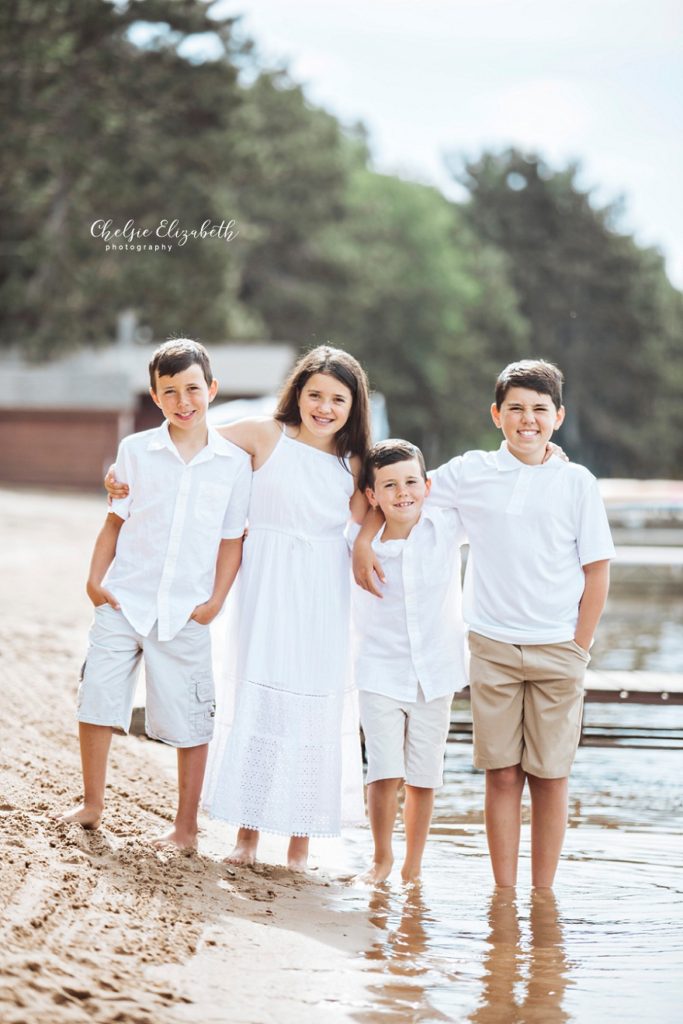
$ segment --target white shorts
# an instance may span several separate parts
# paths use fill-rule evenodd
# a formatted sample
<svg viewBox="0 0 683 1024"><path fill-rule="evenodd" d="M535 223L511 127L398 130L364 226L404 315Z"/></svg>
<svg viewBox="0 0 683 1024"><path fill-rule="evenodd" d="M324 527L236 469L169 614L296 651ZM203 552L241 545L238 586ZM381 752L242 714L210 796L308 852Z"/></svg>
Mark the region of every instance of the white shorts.
<svg viewBox="0 0 683 1024"><path fill-rule="evenodd" d="M106 603L95 608L95 615L89 636L89 644L78 693L78 721L84 723L108 726L129 732L135 688L141 660L144 655L146 679L146 734L177 748L188 748L208 743L214 733L215 699L211 652L210 628L190 620L171 641L158 641L156 624L147 637L138 634L122 613Z"/></svg>
<svg viewBox="0 0 683 1024"><path fill-rule="evenodd" d="M364 735L368 767L366 780L368 784L382 779L403 778L408 785L423 788L439 788L443 783L443 762L450 721L452 694L426 702L420 689L416 702L399 701L387 696L361 690L359 694L360 717Z"/></svg>

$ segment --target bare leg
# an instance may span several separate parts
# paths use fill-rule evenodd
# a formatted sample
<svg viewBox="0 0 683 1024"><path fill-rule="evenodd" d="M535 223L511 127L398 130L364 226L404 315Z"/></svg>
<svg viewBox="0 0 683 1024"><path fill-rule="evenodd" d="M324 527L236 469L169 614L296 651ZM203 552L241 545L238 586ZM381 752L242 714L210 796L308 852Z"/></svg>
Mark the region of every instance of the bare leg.
<svg viewBox="0 0 683 1024"><path fill-rule="evenodd" d="M532 885L539 888L552 888L565 835L568 813L568 778L549 779L528 775L531 798L531 841Z"/></svg>
<svg viewBox="0 0 683 1024"><path fill-rule="evenodd" d="M306 870L308 857L309 845L309 837L295 836L291 836L288 848L287 859L287 865L291 870L300 871Z"/></svg>
<svg viewBox="0 0 683 1024"><path fill-rule="evenodd" d="M516 885L521 822L521 801L525 777L520 765L498 769L487 769L486 777L485 815L487 838L495 881L499 886L508 887Z"/></svg>
<svg viewBox="0 0 683 1024"><path fill-rule="evenodd" d="M195 849L197 844L198 826L197 816L208 751L208 743L194 747L177 749L178 781L178 805L175 821L172 829L153 840L153 845L157 846L172 845L180 849Z"/></svg>
<svg viewBox="0 0 683 1024"><path fill-rule="evenodd" d="M372 884L378 884L386 880L390 873L393 865L392 835L398 807L398 789L402 780L398 778L376 780L367 786L367 798L368 812L374 843L373 863L369 870L360 876L359 880Z"/></svg>
<svg viewBox="0 0 683 1024"><path fill-rule="evenodd" d="M403 812L406 841L406 853L404 863L401 870L402 879L406 882L416 880L420 876L422 858L431 823L434 801L434 790L425 788L406 785L406 791Z"/></svg>
<svg viewBox="0 0 683 1024"><path fill-rule="evenodd" d="M67 823L77 823L87 829L95 829L99 827L104 807L104 798L106 781L107 761L113 733L112 727L80 722L79 727L79 736L84 792L84 799L58 819Z"/></svg>
<svg viewBox="0 0 683 1024"><path fill-rule="evenodd" d="M226 863L244 866L252 866L256 860L256 855L259 838L260 833L256 830L240 827L238 831L236 842L231 854L225 860Z"/></svg>

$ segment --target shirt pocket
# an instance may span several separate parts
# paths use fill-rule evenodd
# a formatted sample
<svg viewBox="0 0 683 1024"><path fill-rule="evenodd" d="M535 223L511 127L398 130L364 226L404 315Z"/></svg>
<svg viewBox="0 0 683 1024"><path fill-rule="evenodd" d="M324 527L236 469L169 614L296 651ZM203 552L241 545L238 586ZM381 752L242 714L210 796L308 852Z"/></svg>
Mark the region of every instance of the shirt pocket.
<svg viewBox="0 0 683 1024"><path fill-rule="evenodd" d="M206 527L215 527L219 528L222 524L229 501L231 490L228 485L213 482L203 481L198 485L194 506L194 512L197 522Z"/></svg>

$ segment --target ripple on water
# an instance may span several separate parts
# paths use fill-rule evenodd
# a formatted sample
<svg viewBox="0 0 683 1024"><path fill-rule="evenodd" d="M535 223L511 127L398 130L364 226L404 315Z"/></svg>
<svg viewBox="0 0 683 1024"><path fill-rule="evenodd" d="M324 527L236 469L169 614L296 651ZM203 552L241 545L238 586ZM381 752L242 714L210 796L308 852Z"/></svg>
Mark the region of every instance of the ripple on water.
<svg viewBox="0 0 683 1024"><path fill-rule="evenodd" d="M372 892L350 890L344 901L350 908L368 907L377 935L366 955L369 964L383 972L387 980L371 989L368 1006L354 1015L361 1024L454 1021L476 1024L547 1024L646 1021L668 1024L680 1021L683 995L683 832L679 811L683 804L682 757L680 752L581 748L572 780L570 826L554 893L529 889L528 826L524 833L520 856L520 885L516 891L492 888L482 816L483 775L470 769L470 747L453 744L448 750L446 783L439 795L421 885L405 887L395 881ZM368 831L358 830L353 835L356 856L370 857Z"/></svg>

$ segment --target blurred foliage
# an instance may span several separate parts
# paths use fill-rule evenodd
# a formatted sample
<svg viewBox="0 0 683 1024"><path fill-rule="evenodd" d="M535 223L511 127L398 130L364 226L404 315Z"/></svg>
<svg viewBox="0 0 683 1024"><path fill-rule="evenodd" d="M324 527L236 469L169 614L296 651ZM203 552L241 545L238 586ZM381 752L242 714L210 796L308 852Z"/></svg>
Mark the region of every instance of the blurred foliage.
<svg viewBox="0 0 683 1024"><path fill-rule="evenodd" d="M549 170L540 158L515 152L487 153L454 171L469 192L468 202L456 205L432 188L373 172L362 126L342 127L332 115L314 107L284 69L265 69L234 18L214 18L209 0L7 0L0 8L0 112L3 128L0 203L4 237L0 254L0 342L40 359L80 345L108 343L120 312L132 307L157 338L186 333L210 343L230 339L289 340L302 348L328 339L361 357L375 386L387 396L392 430L421 444L431 465L467 447L498 444L487 412L497 370L514 359L537 354L558 362L567 376L568 417L560 439L570 453L601 474L650 476L680 473L683 405L683 299L667 280L661 257L618 231L616 208L598 209L577 185L577 167ZM164 218L177 218L186 229L235 218L239 239L191 241L169 253L105 252L103 242L90 236L90 225L99 218L153 228Z"/></svg>
<svg viewBox="0 0 683 1024"><path fill-rule="evenodd" d="M347 270L345 286L337 290L326 318L336 342L346 345L366 365L372 384L389 397L392 431L421 445L430 465L449 456L461 446L488 443L492 429L486 413L497 368L489 340L494 335L514 353L524 352L525 326L516 309L516 298L506 279L501 261L493 250L484 248L463 222L459 209L434 189L371 172L361 166L351 175L347 218L332 229L328 244Z"/></svg>
<svg viewBox="0 0 683 1024"><path fill-rule="evenodd" d="M570 455L585 462L598 474L645 476L680 473L683 382L683 296L668 282L662 258L656 251L639 248L631 238L617 231L618 207L597 208L577 183L578 168L575 164L557 172L548 168L540 157L509 150L499 154L487 153L466 165L459 176L471 195L462 212L477 237L501 251L507 259L508 277L518 297L520 311L529 326L529 352L557 363L566 375L567 418L560 439ZM508 362L509 347L494 343L499 364Z"/></svg>
<svg viewBox="0 0 683 1024"><path fill-rule="evenodd" d="M171 254L106 253L103 242L90 236L90 225L101 217L121 228L131 218L139 227L156 226L161 219L178 217L183 224L197 227L206 219L220 222L226 203L217 185L231 153L233 115L242 102L230 21L208 19L206 4L193 1L140 0L126 4L69 0L8 0L0 6L0 112L3 128L0 212L4 234L0 272L1 337L7 343L19 343L32 354L41 355L113 336L118 311L131 306L158 336L193 332L221 338L230 322L229 245L219 240L176 247ZM223 51L218 59L193 64L177 52L187 36L211 30ZM164 22L172 29L153 35L143 50L128 39L131 26L139 21Z"/></svg>

